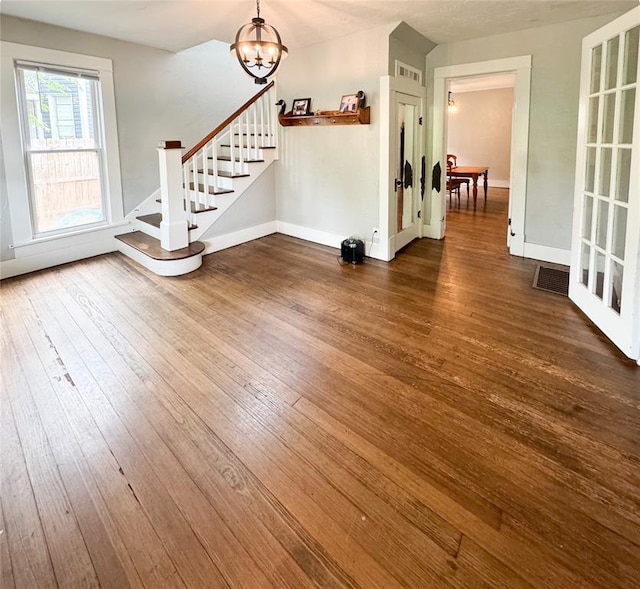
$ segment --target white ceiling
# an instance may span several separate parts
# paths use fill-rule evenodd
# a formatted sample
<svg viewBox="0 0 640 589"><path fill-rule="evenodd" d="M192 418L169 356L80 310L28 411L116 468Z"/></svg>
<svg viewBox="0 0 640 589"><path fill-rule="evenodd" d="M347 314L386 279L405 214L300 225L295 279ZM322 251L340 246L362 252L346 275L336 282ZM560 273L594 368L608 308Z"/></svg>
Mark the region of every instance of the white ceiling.
<svg viewBox="0 0 640 589"><path fill-rule="evenodd" d="M261 0L261 17L278 29L285 44L291 49L346 35L361 30L404 21L429 39L439 44L519 30L601 14L620 13L637 5L637 0L319 0ZM172 51L178 51L214 39L230 43L239 27L255 16L255 0L139 0L1 0L0 8L1 13L84 31Z"/></svg>

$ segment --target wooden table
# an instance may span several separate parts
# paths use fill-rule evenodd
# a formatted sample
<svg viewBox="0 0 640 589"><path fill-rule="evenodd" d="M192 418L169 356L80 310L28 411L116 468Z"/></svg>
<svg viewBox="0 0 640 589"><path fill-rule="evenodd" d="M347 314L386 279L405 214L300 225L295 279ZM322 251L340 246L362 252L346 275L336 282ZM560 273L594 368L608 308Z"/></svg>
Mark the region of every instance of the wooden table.
<svg viewBox="0 0 640 589"><path fill-rule="evenodd" d="M452 168L449 174L453 177L462 177L471 178L473 181L473 192L474 208L476 207L477 197L477 185L479 176L484 176L484 198L486 203L488 184L488 172L489 168L485 166L457 166Z"/></svg>

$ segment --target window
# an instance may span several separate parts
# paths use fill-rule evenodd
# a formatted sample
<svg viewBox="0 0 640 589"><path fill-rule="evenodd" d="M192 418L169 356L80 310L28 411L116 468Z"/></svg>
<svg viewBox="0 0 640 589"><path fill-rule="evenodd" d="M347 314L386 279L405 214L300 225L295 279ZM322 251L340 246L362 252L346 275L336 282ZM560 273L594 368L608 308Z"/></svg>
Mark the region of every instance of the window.
<svg viewBox="0 0 640 589"><path fill-rule="evenodd" d="M122 201L111 60L21 45L2 42L2 86L12 91L3 92L2 125L2 145L6 161L10 214L14 242L13 247L19 247L45 239L56 239L80 231L105 228L122 221Z"/></svg>
<svg viewBox="0 0 640 589"><path fill-rule="evenodd" d="M31 213L34 236L105 222L106 218L102 172L104 157L99 124L102 115L98 99L99 73L74 70L58 70L27 62L18 62L16 67L20 92L23 142L26 159Z"/></svg>

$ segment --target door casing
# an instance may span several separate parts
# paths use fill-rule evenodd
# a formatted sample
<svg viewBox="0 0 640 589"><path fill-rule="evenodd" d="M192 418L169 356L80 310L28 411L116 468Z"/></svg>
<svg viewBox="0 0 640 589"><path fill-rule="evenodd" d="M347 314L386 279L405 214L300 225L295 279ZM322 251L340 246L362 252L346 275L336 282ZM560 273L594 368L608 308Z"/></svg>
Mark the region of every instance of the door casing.
<svg viewBox="0 0 640 589"><path fill-rule="evenodd" d="M522 56L436 68L434 72L434 90L432 148L431 166L439 162L443 175L446 168L446 139L448 80L455 78L511 72L515 74L513 125L512 132L510 194L509 205L510 233L508 242L511 255L524 256L525 230L525 216L529 130L531 55ZM427 188L431 204L427 211L423 229L424 236L436 239L444 239L446 222L446 190L442 188L439 193L433 189L429 180Z"/></svg>
<svg viewBox="0 0 640 589"><path fill-rule="evenodd" d="M380 207L379 216L380 222L378 243L373 243L378 259L389 261L395 256L396 249L395 236L395 214L396 210L394 184L396 176L396 158L393 152L395 140L394 136L396 124L396 116L395 109L397 94L401 93L417 98L419 102L420 117L425 121L426 88L418 83L409 79L389 76L381 76L380 81L380 158L379 165ZM426 124L418 127L418 144L416 158L419 162L425 151L425 134ZM423 220L421 216L417 221L417 237L423 237ZM414 171L414 182L420 183L420 169ZM431 174L427 173L427 183ZM417 209L422 210L421 204Z"/></svg>

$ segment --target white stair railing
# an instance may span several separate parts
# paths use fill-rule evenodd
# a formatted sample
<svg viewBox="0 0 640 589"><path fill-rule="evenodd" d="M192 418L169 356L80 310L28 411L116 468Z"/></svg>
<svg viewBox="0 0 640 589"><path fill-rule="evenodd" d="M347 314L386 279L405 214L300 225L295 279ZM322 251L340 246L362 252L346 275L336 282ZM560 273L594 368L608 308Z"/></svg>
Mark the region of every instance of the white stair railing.
<svg viewBox="0 0 640 589"><path fill-rule="evenodd" d="M183 204L182 167L181 159L182 147L180 141L161 141L157 149L159 157L160 181L160 191L162 207L162 220L160 224L160 233L161 247L166 250L173 251L186 247L189 243L187 219Z"/></svg>
<svg viewBox="0 0 640 589"><path fill-rule="evenodd" d="M260 149L277 147L277 127L275 85L271 82L185 154L181 156L182 148L179 141L163 141L158 148L159 155L161 186L162 219L160 230L162 248L171 251L185 247L189 244L188 226L196 223L195 211L216 208L216 193L230 189L233 176L248 174L248 161L260 159ZM224 165L225 160L222 155L224 148L228 148L229 166Z"/></svg>
<svg viewBox="0 0 640 589"><path fill-rule="evenodd" d="M183 169L184 201L186 205L186 217L190 223L194 223L195 215L191 209L207 209L216 207L216 193L231 186L229 177L248 174L247 160L260 159L260 150L264 147L276 147L277 137L275 106L275 84L272 82L241 107L182 157ZM219 159L222 155L223 146L228 146L230 165L222 171Z"/></svg>

